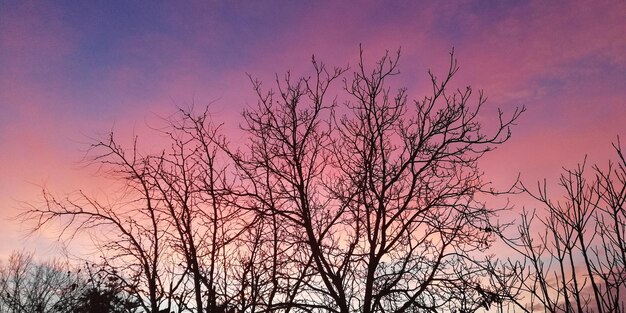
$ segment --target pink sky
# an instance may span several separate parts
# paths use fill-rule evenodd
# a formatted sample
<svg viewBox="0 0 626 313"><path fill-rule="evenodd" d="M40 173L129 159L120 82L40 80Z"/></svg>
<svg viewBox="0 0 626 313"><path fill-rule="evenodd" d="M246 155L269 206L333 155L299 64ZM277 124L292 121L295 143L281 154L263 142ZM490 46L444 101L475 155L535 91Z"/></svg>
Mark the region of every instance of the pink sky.
<svg viewBox="0 0 626 313"><path fill-rule="evenodd" d="M484 90L488 98L485 120L499 107L509 113L515 106L527 106L509 142L487 158L482 168L495 184L508 183L519 172L528 183L545 177L554 182L562 166L571 167L588 155L590 161L604 163L613 156L610 144L619 136L626 141L626 2L620 1L415 1L367 2L335 1L206 2L186 2L183 8L168 2L105 1L94 4L59 1L0 1L0 177L0 256L24 246L48 253L53 237L40 236L23 241L24 226L8 218L18 213L22 202L33 203L40 201L39 186L45 185L59 194L81 189L96 193L107 191L101 179L93 177L94 169L80 166L80 161L91 139L114 129L121 138L130 138L133 133L149 137L146 123L173 112L176 105L213 103L215 118L236 130L242 109L256 101L246 72L264 79L268 87L275 72L308 73L311 54L330 65L355 65L360 43L371 61L388 50L402 49L401 74L393 82L397 87L406 86L414 99L422 98L429 87L426 72L430 67L436 72L444 71L450 49L454 46L461 68L454 84Z"/></svg>

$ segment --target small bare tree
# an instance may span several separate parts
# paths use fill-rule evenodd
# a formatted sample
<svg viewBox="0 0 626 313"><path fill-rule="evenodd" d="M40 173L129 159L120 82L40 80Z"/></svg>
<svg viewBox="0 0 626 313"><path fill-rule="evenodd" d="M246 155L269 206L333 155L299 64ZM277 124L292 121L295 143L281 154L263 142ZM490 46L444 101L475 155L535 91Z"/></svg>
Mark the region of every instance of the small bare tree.
<svg viewBox="0 0 626 313"><path fill-rule="evenodd" d="M66 307L62 305L70 302L79 296L81 290L79 286L81 281L79 276L66 264L56 260L44 262L36 262L33 258L33 254L25 252L13 252L10 256L7 263L0 265L0 312L15 313L24 313L65 312Z"/></svg>
<svg viewBox="0 0 626 313"><path fill-rule="evenodd" d="M626 212L623 207L626 200L626 163L619 141L614 146L618 158L616 163L610 161L607 168L593 166L593 173L589 175L584 162L573 170L567 170L561 175L559 184L564 194L562 198L555 198L549 195L546 182L539 184L536 190L532 190L523 185L523 189L541 203L544 210L540 209L522 214L522 222L518 227L518 235L504 240L523 257L524 271L518 271L519 282L527 297L517 305L529 311L537 307L549 312L624 312L626 308L624 297L626 290L626 251L623 239L626 234ZM536 228L542 228L538 236Z"/></svg>

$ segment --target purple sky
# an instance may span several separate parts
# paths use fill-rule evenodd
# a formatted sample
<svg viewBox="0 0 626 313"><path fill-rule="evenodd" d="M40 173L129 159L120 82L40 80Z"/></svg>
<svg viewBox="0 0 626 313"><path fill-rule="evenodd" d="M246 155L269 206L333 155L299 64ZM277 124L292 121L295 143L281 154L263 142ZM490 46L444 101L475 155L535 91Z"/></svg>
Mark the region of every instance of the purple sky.
<svg viewBox="0 0 626 313"><path fill-rule="evenodd" d="M590 162L604 163L613 156L610 144L620 135L626 143L626 7L626 1L364 1L181 1L0 1L0 239L0 256L26 245L44 252L52 238L36 237L23 242L22 224L9 218L18 212L22 202L37 203L41 184L60 194L79 189L105 193L104 180L93 177L94 169L82 167L80 161L91 139L113 130L123 139L139 134L147 142L154 140L145 126L173 112L176 106L211 104L216 120L226 122L230 133L236 131L242 109L256 101L246 73L259 77L269 86L274 74L291 70L294 75L309 74L311 54L331 66L355 65L361 43L368 59L374 60L387 50L401 49L400 74L392 82L395 87L406 86L412 98L421 99L429 89L427 68L443 74L452 46L462 67L455 81L456 86L471 85L489 97L485 113L493 113L499 107L509 113L516 105L528 107L514 131L512 140L488 157L483 167L489 178L499 185L511 180L519 171L528 183L545 177L554 182L562 166L571 167L588 155Z"/></svg>

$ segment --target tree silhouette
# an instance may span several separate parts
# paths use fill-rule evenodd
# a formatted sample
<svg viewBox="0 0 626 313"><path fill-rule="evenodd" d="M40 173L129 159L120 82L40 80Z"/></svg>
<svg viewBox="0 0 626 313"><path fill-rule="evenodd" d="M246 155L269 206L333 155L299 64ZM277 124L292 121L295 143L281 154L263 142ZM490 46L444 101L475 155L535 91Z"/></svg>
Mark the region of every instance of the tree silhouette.
<svg viewBox="0 0 626 313"><path fill-rule="evenodd" d="M482 156L510 138L510 127L525 109L517 109L506 118L500 110L493 125L484 126L478 121L486 101L481 92L472 98L473 89L449 90L449 83L459 68L452 52L449 68L441 80L429 72L432 95L410 102L406 89L391 90L390 81L398 72L399 54L386 54L371 68L363 61L363 51L351 76L347 67L330 69L313 57L313 76L294 79L288 72L283 81L277 78L276 90L264 91L259 80L250 78L259 101L243 113L247 144L234 150L212 121L209 111L181 110L167 119L166 127L154 129L168 140L168 145L154 153L142 153L135 139L128 150L112 135L94 144L91 158L103 171L126 186L119 201L106 204L81 192L77 196L58 199L45 189L46 206L30 208L23 216L34 221L36 230L60 220L69 239L77 232L90 232L102 254L102 268L115 279L121 288L140 300L144 312L178 310L182 312L271 312L412 312L445 310L471 312L511 298L508 281L500 276L495 259L485 255L499 229L489 221L499 210L477 200L479 195L490 192L477 165ZM114 300L108 290L92 289L85 294L84 305L104 305Z"/></svg>
<svg viewBox="0 0 626 313"><path fill-rule="evenodd" d="M557 198L550 195L546 182L540 183L533 189L523 186L524 190L535 198L542 205L543 209L523 212L521 224L517 227L517 235L510 238L504 238L506 242L524 258L517 266L526 270L517 271L520 287L526 294L525 300L518 303L519 307L529 312L537 305L549 312L622 312L626 309L626 303L623 299L626 291L626 246L623 239L626 235L626 212L623 207L626 200L626 162L619 141L614 145L617 156L617 162L610 162L606 168L594 165L590 176L585 161L573 170L565 170L558 181L564 196ZM544 229L538 233L537 228Z"/></svg>
<svg viewBox="0 0 626 313"><path fill-rule="evenodd" d="M7 264L0 264L0 312L13 313L65 313L71 303L80 296L82 289L82 280L80 275L67 264L58 260L53 260L42 262L35 261L32 253L21 251L15 251L9 256Z"/></svg>
<svg viewBox="0 0 626 313"><path fill-rule="evenodd" d="M508 120L501 114L492 134L485 134L477 118L486 100L481 93L472 105L472 88L449 92L446 87L458 69L456 59L451 54L449 70L441 81L430 73L433 95L409 103L405 88L392 93L386 82L397 73L398 55L385 54L370 71L361 59L351 78L344 78L344 91L349 97L342 108L333 100L326 100L326 93L347 69L330 69L313 59L314 76L296 79L287 74L284 80L277 79L277 91L262 92L260 81L252 80L259 97L258 105L246 111L244 128L251 136L248 148L233 156L245 186L240 194L250 197L250 206L266 224L268 255L264 281L271 282L264 309L346 312L392 312L448 310L473 311L498 299L500 286L482 286L492 272L492 262L481 255L494 239L490 219L496 211L477 201L475 196L486 190L477 162L484 154L509 138L509 127L524 110L516 110Z"/></svg>

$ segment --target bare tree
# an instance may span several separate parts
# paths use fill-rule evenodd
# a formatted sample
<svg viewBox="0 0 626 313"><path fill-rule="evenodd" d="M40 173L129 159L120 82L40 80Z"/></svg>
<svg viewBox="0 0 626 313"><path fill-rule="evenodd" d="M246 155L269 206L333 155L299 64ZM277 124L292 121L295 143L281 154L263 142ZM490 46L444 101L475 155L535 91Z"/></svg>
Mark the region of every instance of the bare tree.
<svg viewBox="0 0 626 313"><path fill-rule="evenodd" d="M10 256L7 263L0 266L0 312L15 313L22 313L65 312L66 307L62 306L79 296L81 289L77 287L81 281L79 275L66 264L57 260L53 260L45 262L36 262L33 258L33 254L25 252L13 252Z"/></svg>
<svg viewBox="0 0 626 313"><path fill-rule="evenodd" d="M260 218L270 222L277 218L281 234L278 252L289 257L285 262L289 266L271 274L273 279L281 279L282 283L293 282L295 295L283 289L279 297L274 296L274 307L307 311L357 312L390 312L450 310L472 311L500 300L500 290L483 285L491 274L491 260L480 255L490 246L495 226L489 221L496 211L475 200L477 195L486 189L476 162L486 153L509 138L509 127L524 110L516 110L509 119L501 117L490 135L484 133L477 119L486 99L481 94L471 105L471 88L449 92L446 87L458 69L455 58L451 55L450 69L441 81L431 73L433 95L409 104L405 88L392 93L387 85L388 79L397 73L398 55L386 54L370 71L361 59L352 77L344 80L344 89L349 97L342 108L325 98L327 92L347 69L328 69L313 58L314 76L296 79L287 74L284 80L277 79L277 90L263 93L260 81L252 80L259 99L258 106L245 112L245 128L251 136L247 149L234 157L245 182L245 193ZM336 118L336 111L346 114Z"/></svg>
<svg viewBox="0 0 626 313"><path fill-rule="evenodd" d="M499 110L495 123L485 132L479 120L485 100L481 92L474 100L471 88L449 92L449 83L459 68L452 53L447 74L440 80L431 72L432 95L410 102L405 88L392 93L388 82L397 72L399 54L386 54L370 70L361 57L352 76L347 75L348 68L330 69L313 58L313 76L295 79L287 74L283 80L277 78L277 90L263 91L260 81L251 78L259 104L243 113L248 145L232 150L207 111L182 110L167 119L167 127L154 129L168 140L168 146L155 153L142 154L135 139L131 148L124 148L113 135L93 145L91 161L125 187L115 201L104 202L84 193L59 199L44 189L45 206L31 208L22 216L34 222L36 231L58 220L63 224L61 238L71 238L80 231L91 234L102 255L102 269L141 301L143 311L222 312L236 310L248 312L409 312L445 310L471 312L512 298L509 281L497 268L497 261L485 254L500 228L489 221L499 211L477 200L478 195L489 192L477 164L483 155L510 138L509 128L524 110L519 108L507 118ZM327 95L343 90L340 94L329 100Z"/></svg>
<svg viewBox="0 0 626 313"><path fill-rule="evenodd" d="M102 172L125 185L117 200L104 203L79 191L78 196L58 200L44 189L45 207L33 207L22 215L35 223L35 231L57 220L64 223L61 237L70 239L80 232L90 233L102 255L102 264L109 274L114 275L140 298L146 312L177 310L192 312L216 312L231 305L236 293L230 283L230 275L238 275L232 271L238 267L233 263L237 238L250 226L230 191L232 182L226 177L228 154L220 155L226 145L224 138L218 135L219 126L212 124L208 107L202 112L182 109L166 119L166 126L153 130L166 138L169 145L154 153L141 154L136 137L130 150L125 148L112 135L92 146L90 163L98 166Z"/></svg>
<svg viewBox="0 0 626 313"><path fill-rule="evenodd" d="M506 238L506 242L522 256L525 271L519 271L519 281L526 294L525 300L517 304L528 310L539 307L548 312L623 312L626 308L623 296L626 291L626 252L623 239L626 234L626 213L623 208L626 198L626 162L618 140L614 147L619 160L615 163L611 161L605 169L594 165L590 176L584 162L573 170L567 170L561 175L559 184L564 194L562 198L555 198L548 193L548 187L545 181L534 191L523 185L523 189L541 203L544 210L540 209L522 214L522 222L518 227L517 236ZM543 228L538 237L536 228Z"/></svg>
<svg viewBox="0 0 626 313"><path fill-rule="evenodd" d="M59 221L64 224L59 238L72 240L79 232L90 234L101 253L103 265L113 274L118 273L119 277L136 296L141 299L145 312L159 312L160 307L169 300L172 291L168 289L171 277L166 279L162 264L172 254L167 251L167 216L163 209L164 204L157 191L153 189L154 183L152 172L151 157L141 155L135 138L131 150L127 150L115 141L112 132L106 140L99 141L92 146L93 157L92 162L99 165L101 170L124 183L124 187L117 196L119 199L112 202L107 202L111 197L105 200L99 200L82 192L59 199L46 189L42 190L46 205L42 207L33 206L21 216L26 219L35 222L33 231L40 230L54 221Z"/></svg>

